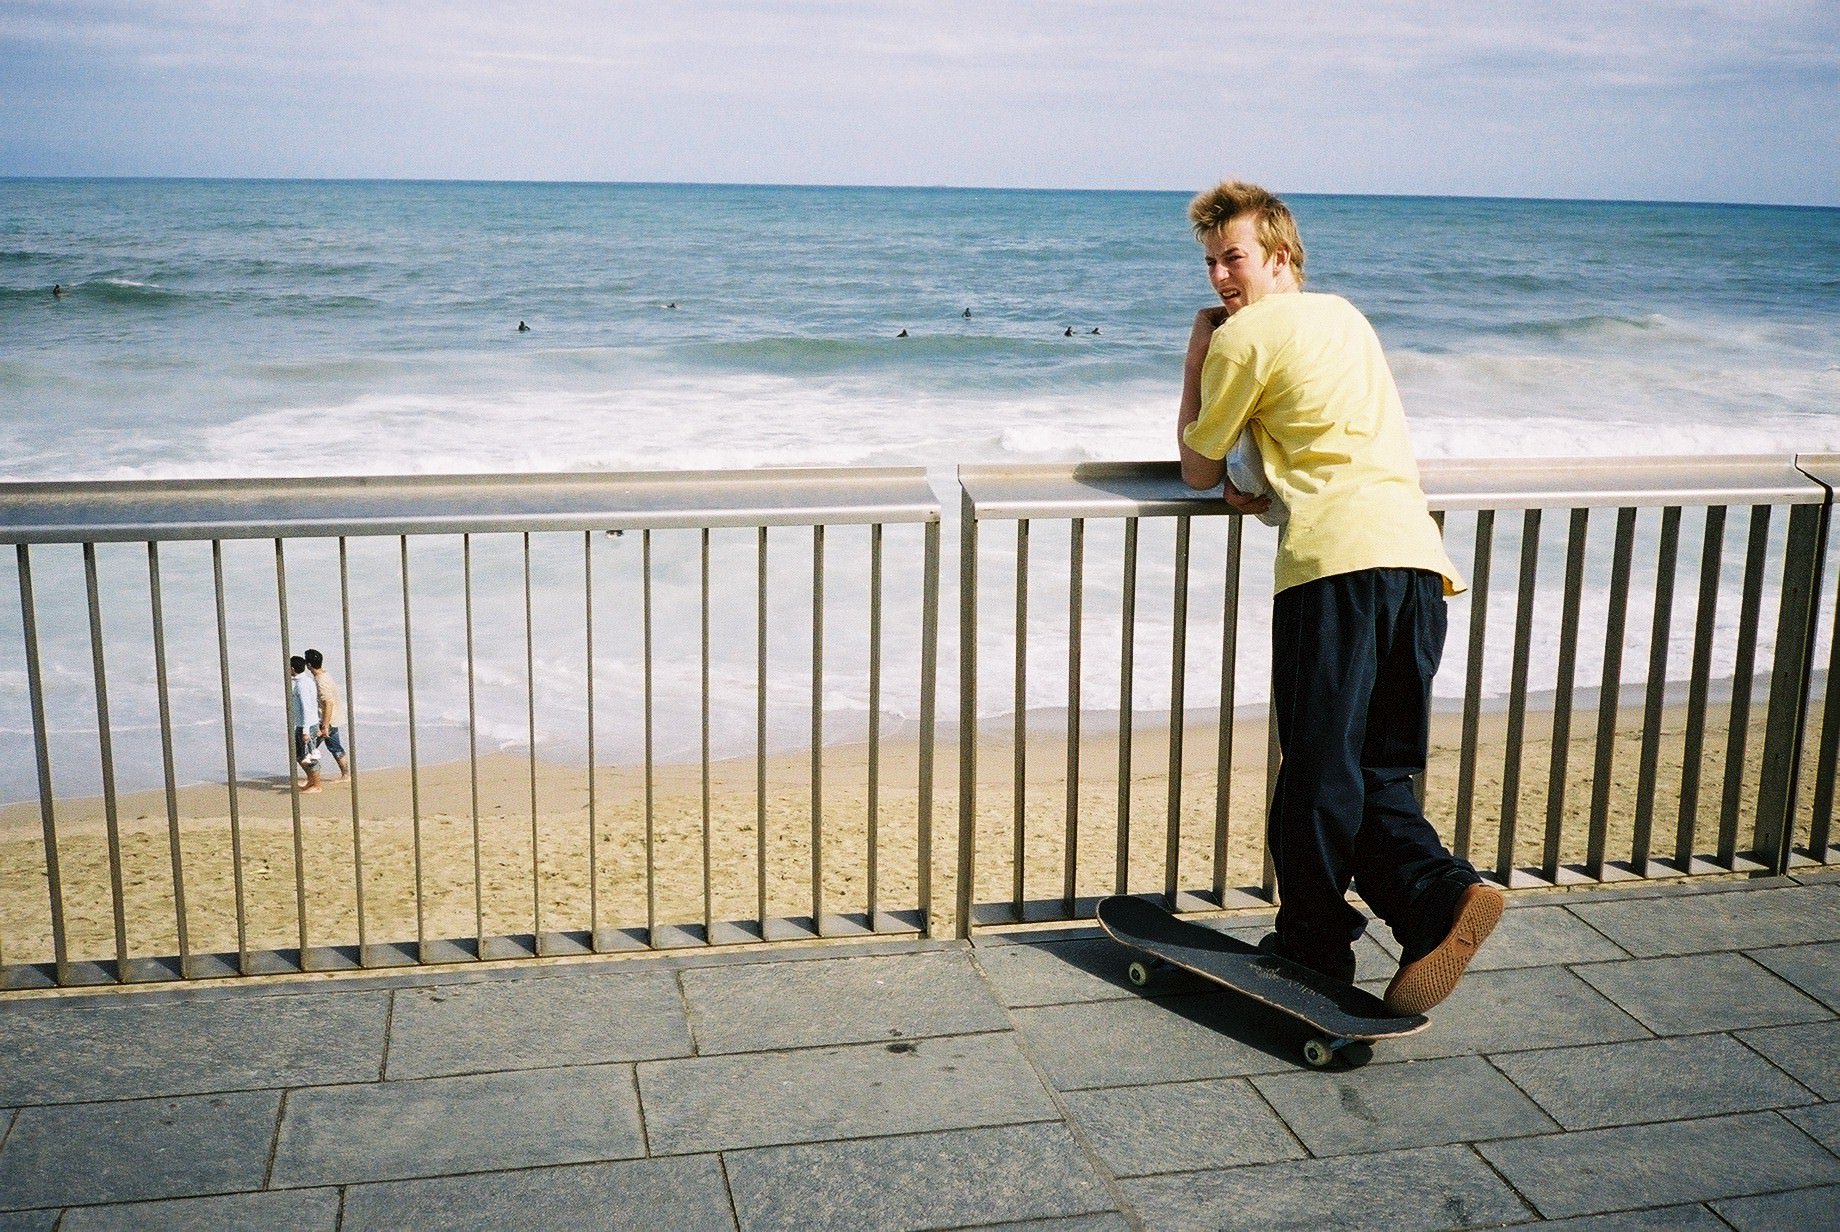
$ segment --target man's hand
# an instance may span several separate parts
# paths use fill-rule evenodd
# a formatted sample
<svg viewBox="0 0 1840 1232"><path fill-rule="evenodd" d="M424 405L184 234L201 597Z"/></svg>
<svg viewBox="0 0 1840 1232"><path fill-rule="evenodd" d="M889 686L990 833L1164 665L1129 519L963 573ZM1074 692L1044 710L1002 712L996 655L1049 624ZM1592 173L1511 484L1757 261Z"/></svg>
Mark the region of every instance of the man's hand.
<svg viewBox="0 0 1840 1232"><path fill-rule="evenodd" d="M1265 513L1272 505L1269 496L1253 496L1239 491L1228 478L1223 484L1223 498L1232 508L1243 514L1255 516Z"/></svg>

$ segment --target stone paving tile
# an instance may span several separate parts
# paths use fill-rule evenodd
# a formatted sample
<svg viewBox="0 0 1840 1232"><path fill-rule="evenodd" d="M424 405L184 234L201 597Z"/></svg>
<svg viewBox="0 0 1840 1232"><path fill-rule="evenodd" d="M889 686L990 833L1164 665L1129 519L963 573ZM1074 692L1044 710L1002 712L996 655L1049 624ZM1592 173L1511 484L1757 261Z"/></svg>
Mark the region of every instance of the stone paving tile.
<svg viewBox="0 0 1840 1232"><path fill-rule="evenodd" d="M775 962L685 971L681 977L699 1055L1006 1030L1010 1024L964 950L899 956Z"/></svg>
<svg viewBox="0 0 1840 1232"><path fill-rule="evenodd" d="M510 983L453 984L396 991L391 1022L387 1077L395 1079L562 1065L587 1065L689 1055L693 1048L674 978L669 972L622 973L534 977Z"/></svg>
<svg viewBox="0 0 1840 1232"><path fill-rule="evenodd" d="M1066 1092L1061 1098L1090 1145L1114 1175L1122 1176L1219 1168L1302 1157L1306 1153L1283 1123L1243 1079L1223 1080Z"/></svg>
<svg viewBox="0 0 1840 1232"><path fill-rule="evenodd" d="M803 1231L819 1226L851 1229L855 1232L906 1232L1110 1210L1111 1198L1062 1124L1039 1124L990 1129L777 1147L732 1152L725 1156L729 1182L742 1232Z"/></svg>
<svg viewBox="0 0 1840 1232"><path fill-rule="evenodd" d="M74 1208L65 1212L59 1232L141 1232L149 1228L184 1229L188 1232L244 1232L250 1228L267 1232L333 1232L338 1227L340 1196L336 1188L265 1192Z"/></svg>
<svg viewBox="0 0 1840 1232"><path fill-rule="evenodd" d="M523 1071L304 1089L289 1093L272 1173L274 1186L336 1184L627 1158L645 1154L630 1066L612 1065Z"/></svg>
<svg viewBox="0 0 1840 1232"><path fill-rule="evenodd" d="M1002 1005L1012 1008L1061 1004L1102 999L1133 999L1143 995L1126 980L1127 953L1108 937L1097 935L1044 943L1015 943L974 949L976 964L983 970ZM1192 982L1197 990L1205 985L1197 978Z"/></svg>
<svg viewBox="0 0 1840 1232"><path fill-rule="evenodd" d="M1251 1080L1312 1154L1322 1156L1451 1144L1482 1139L1548 1133L1557 1127L1537 1106L1480 1057L1464 1056L1405 1064L1373 1064L1360 1069L1261 1076Z"/></svg>
<svg viewBox="0 0 1840 1232"><path fill-rule="evenodd" d="M1771 1192L1791 1186L1840 1182L1840 1159L1826 1152L1775 1113L1752 1114L1587 1131L1481 1144L1476 1149L1547 1217L1634 1209Z"/></svg>
<svg viewBox="0 0 1840 1232"><path fill-rule="evenodd" d="M1807 993L1822 1001L1831 1009L1840 1011L1840 943L1822 943L1751 951L1750 956Z"/></svg>
<svg viewBox="0 0 1840 1232"><path fill-rule="evenodd" d="M381 1072L389 993L329 992L325 993L195 1000L82 999L59 1003L20 1001L0 1005L0 1106L25 1105L177 1095L375 1079Z"/></svg>
<svg viewBox="0 0 1840 1232"><path fill-rule="evenodd" d="M1840 1099L1840 1020L1826 1022L1748 1031L1738 1034L1740 1038L1827 1100Z"/></svg>
<svg viewBox="0 0 1840 1232"><path fill-rule="evenodd" d="M735 1226L720 1163L713 1155L564 1166L360 1185L348 1188L341 1232L417 1232L424 1229L446 1232L501 1232L505 1229L593 1229L608 1232L702 1232Z"/></svg>
<svg viewBox="0 0 1840 1232"><path fill-rule="evenodd" d="M645 1120L652 1154L686 1153L1055 1119L1059 1114L1013 1037L1006 1033L641 1063L638 1074Z"/></svg>
<svg viewBox="0 0 1840 1232"><path fill-rule="evenodd" d="M23 1109L0 1152L0 1206L11 1209L173 1197L253 1189L262 1186L280 1103L278 1092L243 1092Z"/></svg>
<svg viewBox="0 0 1840 1232"><path fill-rule="evenodd" d="M1806 1104L1816 1100L1805 1087L1728 1035L1705 1035L1504 1054L1494 1058L1495 1064L1567 1130L1708 1116Z"/></svg>
<svg viewBox="0 0 1840 1232"><path fill-rule="evenodd" d="M1614 960L1630 956L1562 905L1516 907L1504 913L1500 924L1473 960L1471 970L1482 971Z"/></svg>
<svg viewBox="0 0 1840 1232"><path fill-rule="evenodd" d="M1105 1212L1093 1214L1049 1219L974 1225L968 1232L1129 1232L1130 1225L1123 1215L1116 1212Z"/></svg>
<svg viewBox="0 0 1840 1232"><path fill-rule="evenodd" d="M1713 1209L1737 1232L1801 1232L1833 1226L1840 1221L1840 1184L1713 1203Z"/></svg>
<svg viewBox="0 0 1840 1232"><path fill-rule="evenodd" d="M1777 946L1789 941L1840 941L1840 884L1803 885L1788 884L1781 888L1744 887L1743 891L1608 902L1579 902L1569 909L1633 955L1643 957Z"/></svg>
<svg viewBox="0 0 1840 1232"><path fill-rule="evenodd" d="M1721 953L1594 964L1575 968L1578 975L1654 1032L1664 1035L1719 1031L1830 1019L1832 1012L1740 953Z"/></svg>
<svg viewBox="0 0 1840 1232"><path fill-rule="evenodd" d="M59 1211L55 1208L47 1210L0 1212L0 1232L51 1232L58 1219Z"/></svg>
<svg viewBox="0 0 1840 1232"><path fill-rule="evenodd" d="M1564 967L1475 972L1465 977L1449 1000L1432 1010L1432 1026L1419 1034L1376 1044L1376 1057L1385 1061L1476 1053L1488 1053L1648 1037L1647 1030Z"/></svg>
<svg viewBox="0 0 1840 1232"><path fill-rule="evenodd" d="M1540 1232L1730 1232L1725 1224L1703 1205L1681 1205L1653 1209L1584 1216L1542 1222L1536 1225Z"/></svg>
<svg viewBox="0 0 1840 1232"><path fill-rule="evenodd" d="M1119 1181L1127 1201L1148 1227L1168 1232L1335 1228L1340 1232L1425 1232L1520 1222L1529 1218L1527 1208L1470 1149L1448 1146Z"/></svg>
<svg viewBox="0 0 1840 1232"><path fill-rule="evenodd" d="M1234 1076L1296 1067L1306 1029L1278 1013L1225 992L1199 996L1178 996L1020 1009L1010 1012L1013 1023L1057 1090L1159 1083Z"/></svg>
<svg viewBox="0 0 1840 1232"><path fill-rule="evenodd" d="M1840 1103L1831 1103L1786 1111L1783 1115L1806 1133L1840 1157Z"/></svg>

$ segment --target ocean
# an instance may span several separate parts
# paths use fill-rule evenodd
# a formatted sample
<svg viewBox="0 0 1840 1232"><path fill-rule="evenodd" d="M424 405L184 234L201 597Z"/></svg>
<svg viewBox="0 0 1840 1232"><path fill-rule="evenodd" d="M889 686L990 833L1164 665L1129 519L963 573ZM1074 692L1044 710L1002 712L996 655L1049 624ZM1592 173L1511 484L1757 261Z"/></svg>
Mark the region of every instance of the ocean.
<svg viewBox="0 0 1840 1232"><path fill-rule="evenodd" d="M1193 312L1210 299L1180 193L672 185L10 179L0 192L0 480L909 465L932 467L943 493L956 463L1169 458L1180 362ZM1312 289L1339 292L1364 309L1388 348L1421 457L1783 453L1840 451L1840 210L1723 205L1295 196ZM80 592L75 607L46 622L59 773L93 789L94 698ZM0 801L35 795L17 603L0 604ZM216 683L207 641L182 681L196 687L197 759L209 760ZM146 689L127 683L111 714L129 743L158 735ZM454 756L465 697L448 690L423 711L452 736L438 751ZM241 712L259 716L280 689L272 676L252 667ZM492 747L521 747L521 706L508 705ZM157 781L158 757L123 757L135 782ZM392 716L377 716L372 755L390 758ZM735 650L733 673L751 689L751 641ZM132 637L110 679L137 680ZM522 676L521 648L502 667L509 698ZM689 730L664 734L674 756L695 750ZM574 731L566 701L541 728ZM862 706L861 687L839 685L839 706ZM801 699L790 697L782 726L796 732ZM942 672L942 714L952 714L950 671ZM393 560L369 568L383 589ZM1044 672L1042 707L1059 686ZM17 593L10 558L0 585Z"/></svg>

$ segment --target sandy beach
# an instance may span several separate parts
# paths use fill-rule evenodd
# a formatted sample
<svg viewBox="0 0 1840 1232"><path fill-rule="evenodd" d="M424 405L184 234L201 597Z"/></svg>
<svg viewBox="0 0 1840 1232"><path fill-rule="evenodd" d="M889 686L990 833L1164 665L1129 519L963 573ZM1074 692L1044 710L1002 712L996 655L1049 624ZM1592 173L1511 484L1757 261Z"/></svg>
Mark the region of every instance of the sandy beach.
<svg viewBox="0 0 1840 1232"><path fill-rule="evenodd" d="M367 943L643 928L647 921L647 783L640 767L600 767L594 776L592 825L586 769L540 762L533 768L522 756L480 757L475 825L473 770L466 761L423 768L415 783L404 769L376 769L299 799L299 830L285 779L242 781L233 828L224 784L187 786L175 798L189 951L229 953L238 949L236 851L240 850L244 945L253 950L294 948L304 932L309 946L350 946L359 940L359 888ZM813 898L811 755L769 759L763 809L752 759L710 765L707 828L701 766L657 766L651 782L652 919L694 926L712 921L754 921L760 913L760 819L763 815L766 917L809 917ZM171 829L163 790L122 794L117 805L125 950L131 957L178 954ZM57 801L57 846L69 956L102 960L117 951L108 829L101 799ZM824 750L821 854L824 913L863 913L870 902L869 751L860 745ZM49 961L54 954L39 806L32 801L0 808L0 959L9 964ZM1029 736L1023 781L1021 887L1025 901L1058 900L1063 893L1067 850L1066 737L1060 729ZM882 911L912 910L919 888L917 745L909 739L881 745L874 844L875 905ZM1119 738L1092 715L1081 743L1076 894L1110 893L1116 883ZM1015 746L988 733L979 750L975 902L1008 903L1016 893ZM1131 747L1129 889L1158 891L1165 884L1170 787L1168 728L1137 725ZM1186 724L1179 804L1178 888L1206 893L1214 886L1217 726ZM1266 728L1261 718L1236 723L1224 885L1254 888L1262 882ZM1517 799L1515 867L1538 867L1545 841L1552 715L1528 713ZM1482 716L1469 855L1483 869L1495 865L1504 774L1505 714ZM943 930L952 928L958 801L956 745L942 740L935 753L933 904ZM1572 723L1560 860L1574 865L1587 858L1596 712L1580 708ZM1642 714L1621 712L1609 797L1606 856L1626 862L1632 849ZM1651 853L1670 857L1678 825L1685 709L1667 711L1660 746ZM1426 809L1448 841L1455 837L1460 714L1440 713L1435 720ZM1694 851L1716 851L1726 743L1724 711L1708 712ZM1749 846L1762 737L1761 714L1753 713L1737 848Z"/></svg>

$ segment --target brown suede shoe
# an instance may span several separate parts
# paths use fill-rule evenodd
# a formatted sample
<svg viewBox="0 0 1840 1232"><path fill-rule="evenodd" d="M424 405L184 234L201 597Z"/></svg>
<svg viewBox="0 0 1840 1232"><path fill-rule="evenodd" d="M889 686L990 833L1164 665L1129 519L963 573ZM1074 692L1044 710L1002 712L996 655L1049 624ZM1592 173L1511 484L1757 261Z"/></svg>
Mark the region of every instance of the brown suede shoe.
<svg viewBox="0 0 1840 1232"><path fill-rule="evenodd" d="M1425 1013L1452 993L1478 949L1498 924L1506 903L1500 892L1480 882L1467 888L1457 902L1449 932L1437 946L1424 956L1402 965L1385 992L1384 1001L1389 1011L1401 1016Z"/></svg>

